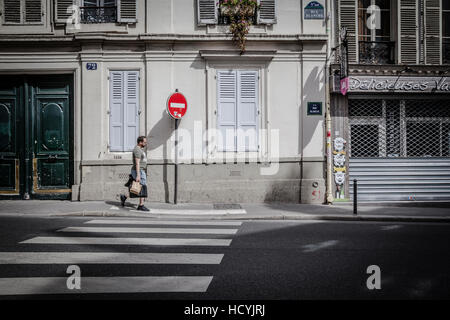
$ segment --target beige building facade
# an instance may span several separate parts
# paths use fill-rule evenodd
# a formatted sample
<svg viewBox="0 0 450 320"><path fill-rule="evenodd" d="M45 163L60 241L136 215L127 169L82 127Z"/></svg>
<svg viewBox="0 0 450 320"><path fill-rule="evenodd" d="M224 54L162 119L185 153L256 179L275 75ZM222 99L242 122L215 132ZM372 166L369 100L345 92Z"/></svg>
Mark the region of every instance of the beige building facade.
<svg viewBox="0 0 450 320"><path fill-rule="evenodd" d="M171 0L16 1L0 0L0 119L1 123L0 166L3 178L0 188L2 198L66 198L83 201L116 199L128 177L131 165L131 151L138 135L148 136L149 201L174 202L174 167L178 163L178 202L238 203L243 202L286 202L323 203L325 199L325 150L324 119L326 100L327 23L331 16L327 1L278 0L274 1L259 1L261 6L250 29L245 53L241 53L231 39L226 22L221 15L219 1ZM167 98L176 91L181 92L188 100L187 112L175 131L175 121L166 112ZM180 142L175 151L175 138Z"/></svg>

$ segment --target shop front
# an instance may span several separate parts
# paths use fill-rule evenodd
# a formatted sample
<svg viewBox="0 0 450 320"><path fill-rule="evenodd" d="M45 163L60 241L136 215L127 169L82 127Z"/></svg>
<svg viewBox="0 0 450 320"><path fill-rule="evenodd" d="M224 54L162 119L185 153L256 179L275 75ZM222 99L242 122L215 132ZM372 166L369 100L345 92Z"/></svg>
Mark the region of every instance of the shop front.
<svg viewBox="0 0 450 320"><path fill-rule="evenodd" d="M450 78L443 76L390 76L356 75L349 78L349 92L345 97L336 93L334 99L334 156L334 180L336 187L335 198L353 199L353 182L357 180L358 200L366 201L450 201Z"/></svg>

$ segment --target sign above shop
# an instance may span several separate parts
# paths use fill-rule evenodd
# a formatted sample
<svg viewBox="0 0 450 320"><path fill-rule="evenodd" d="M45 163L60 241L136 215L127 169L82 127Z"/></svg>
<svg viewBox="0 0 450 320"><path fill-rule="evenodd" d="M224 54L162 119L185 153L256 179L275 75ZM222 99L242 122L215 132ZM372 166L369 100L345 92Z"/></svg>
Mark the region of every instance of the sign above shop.
<svg viewBox="0 0 450 320"><path fill-rule="evenodd" d="M308 4L304 9L304 19L307 20L314 20L318 19L319 20L323 20L325 16L324 11L324 7L317 1L312 1L308 3Z"/></svg>
<svg viewBox="0 0 450 320"><path fill-rule="evenodd" d="M167 102L167 111L170 116L175 119L181 119L185 114L187 110L187 101L183 94L182 94L178 92L174 92L169 98Z"/></svg>
<svg viewBox="0 0 450 320"><path fill-rule="evenodd" d="M394 76L349 76L348 93L375 92L408 93L450 93L450 77L406 77L402 76L398 77Z"/></svg>

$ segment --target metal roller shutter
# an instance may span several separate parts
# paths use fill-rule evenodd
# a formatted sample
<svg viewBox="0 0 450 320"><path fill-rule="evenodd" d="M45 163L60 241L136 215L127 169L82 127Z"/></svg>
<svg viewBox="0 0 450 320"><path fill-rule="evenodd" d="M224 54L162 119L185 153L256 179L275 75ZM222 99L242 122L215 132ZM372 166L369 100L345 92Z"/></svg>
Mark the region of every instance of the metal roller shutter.
<svg viewBox="0 0 450 320"><path fill-rule="evenodd" d="M427 201L450 200L450 100L446 99L378 99L349 99L350 150L349 175L350 196L353 196L353 180L358 179L358 199L365 201L402 201L406 200Z"/></svg>

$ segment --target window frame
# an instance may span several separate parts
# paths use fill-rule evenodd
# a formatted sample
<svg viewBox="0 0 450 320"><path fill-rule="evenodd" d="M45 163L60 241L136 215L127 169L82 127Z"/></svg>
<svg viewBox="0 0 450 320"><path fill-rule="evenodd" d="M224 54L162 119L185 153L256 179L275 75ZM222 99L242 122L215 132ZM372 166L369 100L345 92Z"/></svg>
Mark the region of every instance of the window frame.
<svg viewBox="0 0 450 320"><path fill-rule="evenodd" d="M357 37L358 42L362 41L381 42L388 41L392 41L393 33L393 26L392 19L394 10L394 6L391 0L389 9L384 9L380 8L380 12L389 12L389 36L377 36L377 29L370 30L370 40L365 40L362 38L367 36L360 33L365 29L364 25L366 21L362 21L362 12L367 11L368 8L360 7L361 0L358 0L357 15L358 34ZM376 0L370 0L370 6L376 5ZM389 38L386 40L382 40L378 41L376 37Z"/></svg>
<svg viewBox="0 0 450 320"><path fill-rule="evenodd" d="M225 163L237 161L256 162L266 162L271 160L269 152L271 147L271 143L268 133L270 130L268 107L267 103L269 100L268 83L269 79L268 66L265 61L243 62L236 63L233 59L228 59L221 61L207 61L206 65L207 79L207 116L206 129L208 133L206 151L203 156L205 163L219 163L223 161ZM258 88L259 113L257 121L258 139L259 148L258 151L219 151L217 142L214 136L209 136L210 130L217 130L218 126L218 92L217 88L218 84L217 75L218 70L257 70L259 75Z"/></svg>
<svg viewBox="0 0 450 320"><path fill-rule="evenodd" d="M2 16L1 21L1 25L10 26L18 26L39 25L44 25L44 18L45 14L44 5L45 0L40 0L41 8L41 21L39 22L28 22L26 21L26 17L25 0L17 0L20 1L20 22L8 22L5 20L6 16L5 11L5 2L1 0L1 4L0 8L2 13L1 16Z"/></svg>
<svg viewBox="0 0 450 320"><path fill-rule="evenodd" d="M450 34L447 35L443 33L445 32L444 25L444 13L448 13L446 14L450 15L450 6L448 9L444 9L444 5L442 8L442 64L446 64L444 65L450 64L450 58L449 60L445 60L445 45L447 45L449 52L450 50Z"/></svg>
<svg viewBox="0 0 450 320"><path fill-rule="evenodd" d="M142 118L142 104L141 93L143 89L142 87L143 83L142 78L143 71L139 68L107 68L108 86L108 95L107 93L108 101L107 115L108 121L107 129L108 131L108 138L107 149L110 154L119 154L128 153L133 150L134 146L127 149L125 138L126 123L126 119L124 116L122 120L123 134L123 139L121 149L113 149L111 138L112 112L111 108L112 102L112 74L115 72L119 72L123 73L123 80L126 76L126 73L131 72L137 73L136 100L138 104L137 117L136 122L137 126L136 139L141 133L141 129L143 125L141 122ZM123 107L123 114L126 114L125 98L126 94L125 87L123 84L122 98L124 106Z"/></svg>

